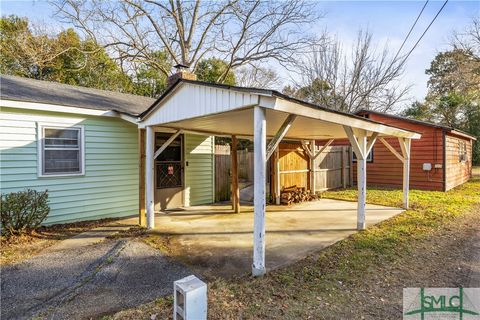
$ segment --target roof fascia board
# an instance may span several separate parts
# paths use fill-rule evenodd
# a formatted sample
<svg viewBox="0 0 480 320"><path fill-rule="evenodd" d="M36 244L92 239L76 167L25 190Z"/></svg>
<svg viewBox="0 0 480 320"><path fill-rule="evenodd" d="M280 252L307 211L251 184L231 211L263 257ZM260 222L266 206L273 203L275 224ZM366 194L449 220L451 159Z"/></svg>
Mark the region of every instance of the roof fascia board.
<svg viewBox="0 0 480 320"><path fill-rule="evenodd" d="M129 122L137 124L137 121L135 117L115 111L111 110L107 111L87 108L82 108L67 106L49 104L33 102L18 101L16 100L0 99L0 107L5 107L22 109L44 111L67 113L79 114L84 115L101 116L108 117L115 117L120 118Z"/></svg>
<svg viewBox="0 0 480 320"><path fill-rule="evenodd" d="M327 122L334 123L341 125L347 125L351 127L379 133L386 136L392 136L413 139L420 139L421 134L390 126L365 120L360 118L348 116L343 114L310 107L302 106L301 104L280 98L276 98L275 103L272 109L279 111L296 114L302 116L310 118L322 120ZM261 105L268 108L269 106L265 105Z"/></svg>
<svg viewBox="0 0 480 320"><path fill-rule="evenodd" d="M447 129L447 132L458 136L464 137L469 139L477 141L476 140L478 139L475 137L470 135L457 130L450 130L448 131Z"/></svg>
<svg viewBox="0 0 480 320"><path fill-rule="evenodd" d="M467 133L451 127L439 124L432 123L420 120L408 118L406 117L401 117L397 115L393 115L377 111L369 110L362 109L354 113L357 114L367 114L369 113L378 115L395 119L402 120L413 123L446 130L447 132L464 137L475 140L477 140L477 138Z"/></svg>
<svg viewBox="0 0 480 320"><path fill-rule="evenodd" d="M152 113L160 108L162 103L163 103L169 99L178 88L182 82L181 79L176 82L169 88L146 110L142 113L140 114L139 118L139 122L141 122L150 117Z"/></svg>
<svg viewBox="0 0 480 320"><path fill-rule="evenodd" d="M389 114L377 111L363 109L356 112L355 113L356 115L361 114L373 114L390 118L395 119L402 120L413 123L430 127L438 128L443 129L452 130L452 128L438 124L423 121L406 117L403 117L396 115Z"/></svg>

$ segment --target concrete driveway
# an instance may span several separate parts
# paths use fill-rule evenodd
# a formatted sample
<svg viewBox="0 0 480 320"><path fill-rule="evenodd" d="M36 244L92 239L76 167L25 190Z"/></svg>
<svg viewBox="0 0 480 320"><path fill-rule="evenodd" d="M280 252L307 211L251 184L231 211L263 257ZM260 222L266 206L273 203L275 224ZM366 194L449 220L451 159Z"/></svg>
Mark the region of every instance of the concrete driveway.
<svg viewBox="0 0 480 320"><path fill-rule="evenodd" d="M156 229L151 233L166 236L171 254L190 265L203 275L221 275L226 277L250 272L252 260L253 226L253 207L244 205L240 214L232 213L229 205L215 205L213 206L197 206L169 212L156 217ZM299 204L290 207L282 206L268 206L266 217L266 269L274 269L301 259L311 253L326 247L356 232L356 203L327 199ZM402 212L402 209L375 205L367 205L366 221L367 227L387 219Z"/></svg>

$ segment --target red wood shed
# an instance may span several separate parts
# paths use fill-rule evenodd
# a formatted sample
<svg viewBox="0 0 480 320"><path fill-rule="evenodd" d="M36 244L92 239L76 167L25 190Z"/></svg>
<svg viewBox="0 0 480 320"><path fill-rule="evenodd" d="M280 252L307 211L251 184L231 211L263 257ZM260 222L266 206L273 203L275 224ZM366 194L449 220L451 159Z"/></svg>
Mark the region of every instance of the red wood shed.
<svg viewBox="0 0 480 320"><path fill-rule="evenodd" d="M386 124L421 133L421 139L412 141L411 152L410 187L417 189L447 191L469 180L472 174L472 147L476 138L470 135L450 127L430 123L378 112L366 110L362 110L356 114ZM402 163L387 148L382 142L377 140L367 162L367 184L372 185L402 187ZM400 148L397 139L384 139L400 153ZM334 145L349 145L349 140L336 140ZM354 182L356 179L356 166L353 166L354 170Z"/></svg>

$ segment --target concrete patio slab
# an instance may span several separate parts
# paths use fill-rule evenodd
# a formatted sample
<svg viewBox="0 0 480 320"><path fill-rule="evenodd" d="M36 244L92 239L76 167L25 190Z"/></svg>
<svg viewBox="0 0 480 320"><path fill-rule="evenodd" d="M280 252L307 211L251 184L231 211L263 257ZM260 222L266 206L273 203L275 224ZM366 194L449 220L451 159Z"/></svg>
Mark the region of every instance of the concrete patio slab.
<svg viewBox="0 0 480 320"><path fill-rule="evenodd" d="M189 264L205 275L221 275L226 277L251 272L253 237L253 207L244 205L240 214L232 213L229 205L215 205L213 206L197 206L168 212L156 216L154 234L166 236L171 253L179 259ZM356 202L352 202L327 199L299 204L290 207L282 206L268 206L266 217L266 269L272 270L299 260L356 232ZM374 205L367 205L366 223L367 227L380 222L402 212L404 209Z"/></svg>

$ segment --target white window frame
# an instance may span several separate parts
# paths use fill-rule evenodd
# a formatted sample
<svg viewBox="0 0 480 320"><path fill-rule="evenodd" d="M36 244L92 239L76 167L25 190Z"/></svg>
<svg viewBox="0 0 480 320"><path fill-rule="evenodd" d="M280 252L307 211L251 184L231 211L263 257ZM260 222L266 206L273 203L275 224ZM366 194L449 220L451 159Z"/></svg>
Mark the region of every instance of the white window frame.
<svg viewBox="0 0 480 320"><path fill-rule="evenodd" d="M372 149L367 156L366 162L369 163L373 163L374 161L374 152L373 147ZM356 155L353 151L352 153L352 162L356 163L357 161Z"/></svg>
<svg viewBox="0 0 480 320"><path fill-rule="evenodd" d="M85 141L84 126L82 125L71 124L49 123L37 123L37 164L38 162L37 173L38 177L62 177L81 176L85 175ZM44 153L43 142L45 129L80 129L80 145L79 143L80 150L79 154L80 158L80 172L70 173L55 173L49 174L43 172Z"/></svg>

